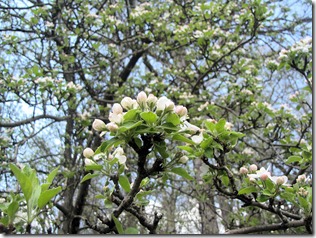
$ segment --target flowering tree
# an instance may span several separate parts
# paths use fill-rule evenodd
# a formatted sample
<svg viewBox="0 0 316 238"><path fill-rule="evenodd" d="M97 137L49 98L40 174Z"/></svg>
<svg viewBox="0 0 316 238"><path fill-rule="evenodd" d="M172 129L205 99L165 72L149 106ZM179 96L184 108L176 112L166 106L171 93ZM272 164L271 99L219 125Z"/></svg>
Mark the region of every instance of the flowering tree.
<svg viewBox="0 0 316 238"><path fill-rule="evenodd" d="M311 169L312 153L312 108L311 104L312 76L311 8L309 2L301 1L172 1L83 1L4 1L0 4L2 24L0 46L2 51L0 88L1 172L1 203L0 231L8 233L58 233L62 234L95 233L199 233L203 234L272 233L311 233L312 209Z"/></svg>

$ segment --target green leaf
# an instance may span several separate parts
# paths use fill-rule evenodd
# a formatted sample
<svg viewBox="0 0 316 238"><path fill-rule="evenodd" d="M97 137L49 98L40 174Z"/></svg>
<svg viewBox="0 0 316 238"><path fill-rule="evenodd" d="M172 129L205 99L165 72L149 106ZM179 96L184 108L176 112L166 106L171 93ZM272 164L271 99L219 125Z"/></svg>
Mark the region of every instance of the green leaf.
<svg viewBox="0 0 316 238"><path fill-rule="evenodd" d="M120 175L119 178L119 183L121 186L127 193L130 192L130 184L128 178L124 175Z"/></svg>
<svg viewBox="0 0 316 238"><path fill-rule="evenodd" d="M123 119L124 122L130 121L133 120L133 121L137 119L137 114L139 111L139 109L132 109L130 110L124 114Z"/></svg>
<svg viewBox="0 0 316 238"><path fill-rule="evenodd" d="M221 178L221 179L223 183L226 187L229 185L229 179L227 175L223 175Z"/></svg>
<svg viewBox="0 0 316 238"><path fill-rule="evenodd" d="M309 207L309 202L304 198L300 196L298 196L298 198L300 206L302 206L305 211L308 212L309 212L310 208Z"/></svg>
<svg viewBox="0 0 316 238"><path fill-rule="evenodd" d="M110 209L113 207L113 204L111 200L107 199L106 200L105 198L104 203L105 208Z"/></svg>
<svg viewBox="0 0 316 238"><path fill-rule="evenodd" d="M114 137L109 140L105 141L99 146L95 152L95 154L98 154L102 152L106 152L111 146L115 146L124 142L124 140L122 139L116 138L118 137Z"/></svg>
<svg viewBox="0 0 316 238"><path fill-rule="evenodd" d="M59 187L47 190L40 194L38 201L38 208L41 209L43 207L54 197L62 190L61 186L59 186Z"/></svg>
<svg viewBox="0 0 316 238"><path fill-rule="evenodd" d="M193 178L184 168L180 167L174 167L176 168L172 168L171 171L171 172L176 174L188 180L193 180Z"/></svg>
<svg viewBox="0 0 316 238"><path fill-rule="evenodd" d="M284 162L288 164L301 161L303 159L299 156L291 156Z"/></svg>
<svg viewBox="0 0 316 238"><path fill-rule="evenodd" d="M32 194L33 188L33 186L31 180L24 174L22 172L18 167L13 164L9 164L10 168L14 174L17 179L19 183L23 193L26 200L27 201L29 200Z"/></svg>
<svg viewBox="0 0 316 238"><path fill-rule="evenodd" d="M174 113L171 113L167 115L166 121L167 123L171 123L175 126L179 125L181 121L180 120L179 116L178 115Z"/></svg>
<svg viewBox="0 0 316 238"><path fill-rule="evenodd" d="M139 233L138 229L137 229L133 227L129 227L125 230L125 234L139 234Z"/></svg>
<svg viewBox="0 0 316 238"><path fill-rule="evenodd" d="M12 222L10 221L8 216L6 216L1 218L0 219L0 224L4 224L2 225L7 226Z"/></svg>
<svg viewBox="0 0 316 238"><path fill-rule="evenodd" d="M49 182L51 184L53 181L58 172L59 168L59 166L52 171L51 172L48 176L46 180L48 184Z"/></svg>
<svg viewBox="0 0 316 238"><path fill-rule="evenodd" d="M176 134L171 138L174 140L175 140L187 143L194 145L196 144L190 139L180 134Z"/></svg>
<svg viewBox="0 0 316 238"><path fill-rule="evenodd" d="M215 129L216 129L218 133L220 133L225 130L226 120L222 118L222 119L219 120L215 125Z"/></svg>
<svg viewBox="0 0 316 238"><path fill-rule="evenodd" d="M253 186L249 186L249 187L244 188L240 190L239 189L238 195L245 194L249 194L255 192L259 191L257 190L259 189Z"/></svg>
<svg viewBox="0 0 316 238"><path fill-rule="evenodd" d="M141 118L147 122L148 123L153 123L157 121L158 117L156 114L150 111L148 112L143 112L140 114Z"/></svg>
<svg viewBox="0 0 316 238"><path fill-rule="evenodd" d="M256 200L259 202L263 202L267 201L270 197L271 196L264 195L262 194L258 196Z"/></svg>
<svg viewBox="0 0 316 238"><path fill-rule="evenodd" d="M104 167L102 165L96 164L92 164L90 165L85 165L85 169L86 171L93 170L99 171Z"/></svg>
<svg viewBox="0 0 316 238"><path fill-rule="evenodd" d="M165 159L169 157L169 155L166 150L166 146L164 142L159 143L155 143L154 141L154 150L157 152Z"/></svg>
<svg viewBox="0 0 316 238"><path fill-rule="evenodd" d="M141 188L147 185L149 182L150 181L148 177L144 178L141 182L140 187Z"/></svg>
<svg viewBox="0 0 316 238"><path fill-rule="evenodd" d="M194 151L192 147L188 146L178 146L178 148L186 151L190 153L193 153Z"/></svg>
<svg viewBox="0 0 316 238"><path fill-rule="evenodd" d="M93 174L89 173L85 175L80 182L81 183L83 183L85 181L93 178L99 176L99 174L95 173Z"/></svg>
<svg viewBox="0 0 316 238"><path fill-rule="evenodd" d="M44 183L42 184L41 185L41 192L43 192L49 188L51 184L52 183Z"/></svg>
<svg viewBox="0 0 316 238"><path fill-rule="evenodd" d="M270 193L273 193L275 188L275 184L269 179L267 179L266 181L265 179L265 184L267 189L268 189Z"/></svg>
<svg viewBox="0 0 316 238"><path fill-rule="evenodd" d="M205 125L208 130L213 133L216 129L216 124L212 122L208 121L205 121Z"/></svg>
<svg viewBox="0 0 316 238"><path fill-rule="evenodd" d="M124 234L124 231L122 225L118 219L112 214L112 218L115 224L117 230L119 234Z"/></svg>
<svg viewBox="0 0 316 238"><path fill-rule="evenodd" d="M9 205L6 212L9 217L9 223L12 223L19 208L19 203L16 201L12 201Z"/></svg>
<svg viewBox="0 0 316 238"><path fill-rule="evenodd" d="M176 126L175 126L171 123L165 123L160 126L156 128L160 129L160 128L162 129L169 133L174 131L178 131L179 128Z"/></svg>
<svg viewBox="0 0 316 238"><path fill-rule="evenodd" d="M295 200L294 201L295 195L294 193L286 192L282 192L281 194L280 192L280 196L281 198L286 200L290 202L294 202Z"/></svg>
<svg viewBox="0 0 316 238"><path fill-rule="evenodd" d="M205 139L200 143L200 147L203 149L204 149L208 148L213 141L213 138L211 137L209 137Z"/></svg>
<svg viewBox="0 0 316 238"><path fill-rule="evenodd" d="M124 132L132 129L137 127L143 123L142 121L136 121L138 122L131 121L127 121L129 122L124 123L119 127L118 131L120 132Z"/></svg>
<svg viewBox="0 0 316 238"><path fill-rule="evenodd" d="M100 194L99 194L94 197L97 199L106 199L106 197L104 195Z"/></svg>

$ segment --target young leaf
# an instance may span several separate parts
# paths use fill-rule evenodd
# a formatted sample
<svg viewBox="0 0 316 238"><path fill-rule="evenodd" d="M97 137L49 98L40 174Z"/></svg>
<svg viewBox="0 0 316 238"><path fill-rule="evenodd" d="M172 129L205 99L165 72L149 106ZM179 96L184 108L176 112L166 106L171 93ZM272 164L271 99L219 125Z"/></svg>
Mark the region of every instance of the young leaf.
<svg viewBox="0 0 316 238"><path fill-rule="evenodd" d="M284 162L288 164L296 162L299 162L303 159L299 156L291 156Z"/></svg>
<svg viewBox="0 0 316 238"><path fill-rule="evenodd" d="M91 170L97 170L98 171L102 169L104 167L101 165L97 164L93 164L91 165L86 165L85 168L86 171Z"/></svg>
<svg viewBox="0 0 316 238"><path fill-rule="evenodd" d="M33 188L33 186L29 178L24 174L22 172L18 167L13 164L9 164L10 168L14 174L17 179L19 183L23 193L26 200L27 201L29 200L32 194Z"/></svg>
<svg viewBox="0 0 316 238"><path fill-rule="evenodd" d="M124 175L120 175L119 178L119 183L121 186L127 193L130 192L130 184L128 178Z"/></svg>
<svg viewBox="0 0 316 238"><path fill-rule="evenodd" d="M257 192L259 190L257 188L253 186L249 186L249 187L244 188L240 190L239 189L238 195L245 194L249 194L253 192Z"/></svg>
<svg viewBox="0 0 316 238"><path fill-rule="evenodd" d="M124 234L124 231L122 225L118 219L112 214L112 218L115 224L117 230L119 234Z"/></svg>
<svg viewBox="0 0 316 238"><path fill-rule="evenodd" d="M129 227L125 230L125 234L139 234L139 233L138 229L137 229L133 227Z"/></svg>
<svg viewBox="0 0 316 238"><path fill-rule="evenodd" d="M215 128L216 129L218 133L220 133L225 130L225 128L226 120L222 118L223 119L221 119L216 123Z"/></svg>
<svg viewBox="0 0 316 238"><path fill-rule="evenodd" d="M157 121L158 117L155 113L148 111L150 112L143 112L140 114L141 118L147 122L148 123L153 123Z"/></svg>
<svg viewBox="0 0 316 238"><path fill-rule="evenodd" d="M38 201L38 208L41 209L43 207L54 197L62 190L61 186L59 186L59 187L47 190L40 194Z"/></svg>
<svg viewBox="0 0 316 238"><path fill-rule="evenodd" d="M187 143L194 145L196 144L190 139L180 134L176 134L171 138L174 140L175 140Z"/></svg>
<svg viewBox="0 0 316 238"><path fill-rule="evenodd" d="M95 154L98 154L102 152L106 152L111 146L115 146L122 143L123 142L125 141L116 137L114 137L109 140L105 141L99 146L95 152Z"/></svg>
<svg viewBox="0 0 316 238"><path fill-rule="evenodd" d="M131 121L131 120L135 120L137 116L137 113L140 111L137 109L132 109L130 110L124 114L123 118L124 122Z"/></svg>
<svg viewBox="0 0 316 238"><path fill-rule="evenodd" d="M98 176L100 174L95 173L93 174L89 173L85 175L80 182L81 183L82 183L87 180L91 179Z"/></svg>
<svg viewBox="0 0 316 238"><path fill-rule="evenodd" d="M166 119L167 124L168 123L171 123L175 126L179 125L181 121L180 120L179 116L178 115L174 113L169 113Z"/></svg>
<svg viewBox="0 0 316 238"><path fill-rule="evenodd" d="M56 168L52 171L51 171L46 180L48 184L49 183L50 183L50 185L57 174L58 172L59 166Z"/></svg>
<svg viewBox="0 0 316 238"><path fill-rule="evenodd" d="M121 125L118 130L120 132L124 132L132 129L142 124L144 122L140 121L134 122L135 121L131 121L127 122Z"/></svg>
<svg viewBox="0 0 316 238"><path fill-rule="evenodd" d="M184 168L180 167L174 167L176 168L172 168L171 171L171 172L176 174L188 180L193 180L193 177L190 175L188 173Z"/></svg>

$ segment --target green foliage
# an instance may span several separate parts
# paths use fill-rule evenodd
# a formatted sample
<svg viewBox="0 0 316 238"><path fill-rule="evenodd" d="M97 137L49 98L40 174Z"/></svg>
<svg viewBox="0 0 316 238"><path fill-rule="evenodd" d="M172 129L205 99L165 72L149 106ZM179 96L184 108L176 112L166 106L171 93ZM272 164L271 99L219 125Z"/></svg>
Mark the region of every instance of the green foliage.
<svg viewBox="0 0 316 238"><path fill-rule="evenodd" d="M54 188L48 189L52 183L54 178L57 174L58 168L55 169L47 176L46 183L39 185L39 180L36 175L36 171L28 166L26 166L22 169L19 169L15 164L10 164L10 167L16 178L22 190L27 206L27 224L31 224L33 220L37 217L42 208L48 204L52 198L53 198L62 190L61 186ZM7 209L10 222L13 222L14 215L19 208L19 204L16 202L14 202L14 205L12 205Z"/></svg>

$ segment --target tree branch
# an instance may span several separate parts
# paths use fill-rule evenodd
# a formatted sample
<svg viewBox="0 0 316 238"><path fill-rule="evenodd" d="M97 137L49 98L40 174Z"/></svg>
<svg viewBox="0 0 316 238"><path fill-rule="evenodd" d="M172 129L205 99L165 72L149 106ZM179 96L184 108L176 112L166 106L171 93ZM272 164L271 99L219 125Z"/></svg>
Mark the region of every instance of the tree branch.
<svg viewBox="0 0 316 238"><path fill-rule="evenodd" d="M285 230L289 228L293 228L303 226L305 226L305 220L301 219L303 220L296 221L292 221L287 223L274 224L270 225L262 225L254 227L249 227L241 228L233 230L228 231L223 234L247 234L251 233L267 231L280 230Z"/></svg>

